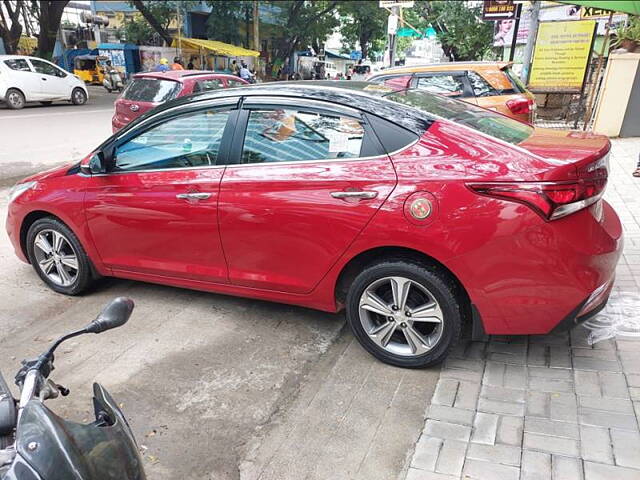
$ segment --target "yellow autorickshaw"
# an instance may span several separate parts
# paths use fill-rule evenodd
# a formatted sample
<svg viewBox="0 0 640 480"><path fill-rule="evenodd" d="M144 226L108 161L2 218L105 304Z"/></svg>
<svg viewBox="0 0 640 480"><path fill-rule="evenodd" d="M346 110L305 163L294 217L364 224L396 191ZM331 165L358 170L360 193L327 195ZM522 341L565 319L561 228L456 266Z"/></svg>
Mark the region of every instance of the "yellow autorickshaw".
<svg viewBox="0 0 640 480"><path fill-rule="evenodd" d="M74 58L74 74L88 84L93 84L102 85L104 77L104 69L103 65L109 57L94 55L79 55Z"/></svg>

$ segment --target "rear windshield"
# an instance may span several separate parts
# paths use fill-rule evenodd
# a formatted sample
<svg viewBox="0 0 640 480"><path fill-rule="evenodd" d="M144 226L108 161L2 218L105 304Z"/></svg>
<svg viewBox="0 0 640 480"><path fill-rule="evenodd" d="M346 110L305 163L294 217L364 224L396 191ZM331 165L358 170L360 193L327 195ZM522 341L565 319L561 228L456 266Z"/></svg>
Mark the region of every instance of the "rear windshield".
<svg viewBox="0 0 640 480"><path fill-rule="evenodd" d="M175 98L181 89L181 84L175 81L150 78L135 78L127 87L123 93L123 98L128 100L161 103Z"/></svg>
<svg viewBox="0 0 640 480"><path fill-rule="evenodd" d="M526 88L520 78L508 67L503 70L511 83L516 93L526 93Z"/></svg>
<svg viewBox="0 0 640 480"><path fill-rule="evenodd" d="M477 107L465 102L423 92L409 91L386 94L385 98L419 109L428 114L437 116L469 127L488 135L513 144L517 144L527 139L534 131L533 127L526 124L494 112Z"/></svg>

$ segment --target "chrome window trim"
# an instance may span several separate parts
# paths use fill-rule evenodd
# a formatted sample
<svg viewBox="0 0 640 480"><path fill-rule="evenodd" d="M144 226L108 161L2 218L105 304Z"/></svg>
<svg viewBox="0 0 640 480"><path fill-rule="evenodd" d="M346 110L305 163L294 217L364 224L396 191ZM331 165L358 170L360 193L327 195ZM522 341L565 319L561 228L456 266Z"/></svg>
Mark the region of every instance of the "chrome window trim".
<svg viewBox="0 0 640 480"><path fill-rule="evenodd" d="M256 96L254 97L245 97L242 108L247 110L256 109L256 107L266 106L281 105L286 107L290 106L294 108L302 109L307 108L323 110L329 112L335 113L336 116L343 114L352 117L357 117L361 122L366 123L366 119L363 116L363 112L358 109L341 104L327 101L302 97L298 98L282 96Z"/></svg>
<svg viewBox="0 0 640 480"><path fill-rule="evenodd" d="M207 166L191 167L168 168L154 169L135 170L125 171L116 171L105 173L87 175L81 172L78 173L78 175L88 178L95 177L102 177L114 175L132 174L143 173L170 172L183 171L198 170L209 169L224 168L229 165L205 165Z"/></svg>

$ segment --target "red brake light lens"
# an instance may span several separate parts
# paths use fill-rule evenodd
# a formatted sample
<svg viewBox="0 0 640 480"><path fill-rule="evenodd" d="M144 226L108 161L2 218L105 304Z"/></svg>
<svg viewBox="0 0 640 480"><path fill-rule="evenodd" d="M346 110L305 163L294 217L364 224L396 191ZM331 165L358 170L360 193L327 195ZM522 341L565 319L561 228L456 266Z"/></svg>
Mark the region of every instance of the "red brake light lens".
<svg viewBox="0 0 640 480"><path fill-rule="evenodd" d="M533 112L533 107L535 103L533 99L525 98L517 98L506 101L506 105L513 114L527 114Z"/></svg>
<svg viewBox="0 0 640 480"><path fill-rule="evenodd" d="M583 209L597 202L604 193L608 176L608 155L578 170L578 180L570 182L513 182L471 183L467 186L474 192L483 195L521 203L529 207L546 220L554 220L568 215Z"/></svg>

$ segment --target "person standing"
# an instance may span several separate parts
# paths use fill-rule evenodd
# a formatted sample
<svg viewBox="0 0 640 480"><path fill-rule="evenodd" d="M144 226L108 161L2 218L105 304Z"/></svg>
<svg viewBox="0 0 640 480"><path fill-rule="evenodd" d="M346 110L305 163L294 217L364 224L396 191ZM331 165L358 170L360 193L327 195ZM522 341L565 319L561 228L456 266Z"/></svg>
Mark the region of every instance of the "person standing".
<svg viewBox="0 0 640 480"><path fill-rule="evenodd" d="M174 56L174 61L172 65L171 66L171 70L184 70L184 68L182 64L182 61L180 57L176 56L175 58Z"/></svg>
<svg viewBox="0 0 640 480"><path fill-rule="evenodd" d="M195 68L193 63L194 57L190 57L189 64L188 62L187 69L189 70L193 70Z"/></svg>
<svg viewBox="0 0 640 480"><path fill-rule="evenodd" d="M233 75L239 76L239 68L237 64L236 60L233 60L230 68Z"/></svg>

